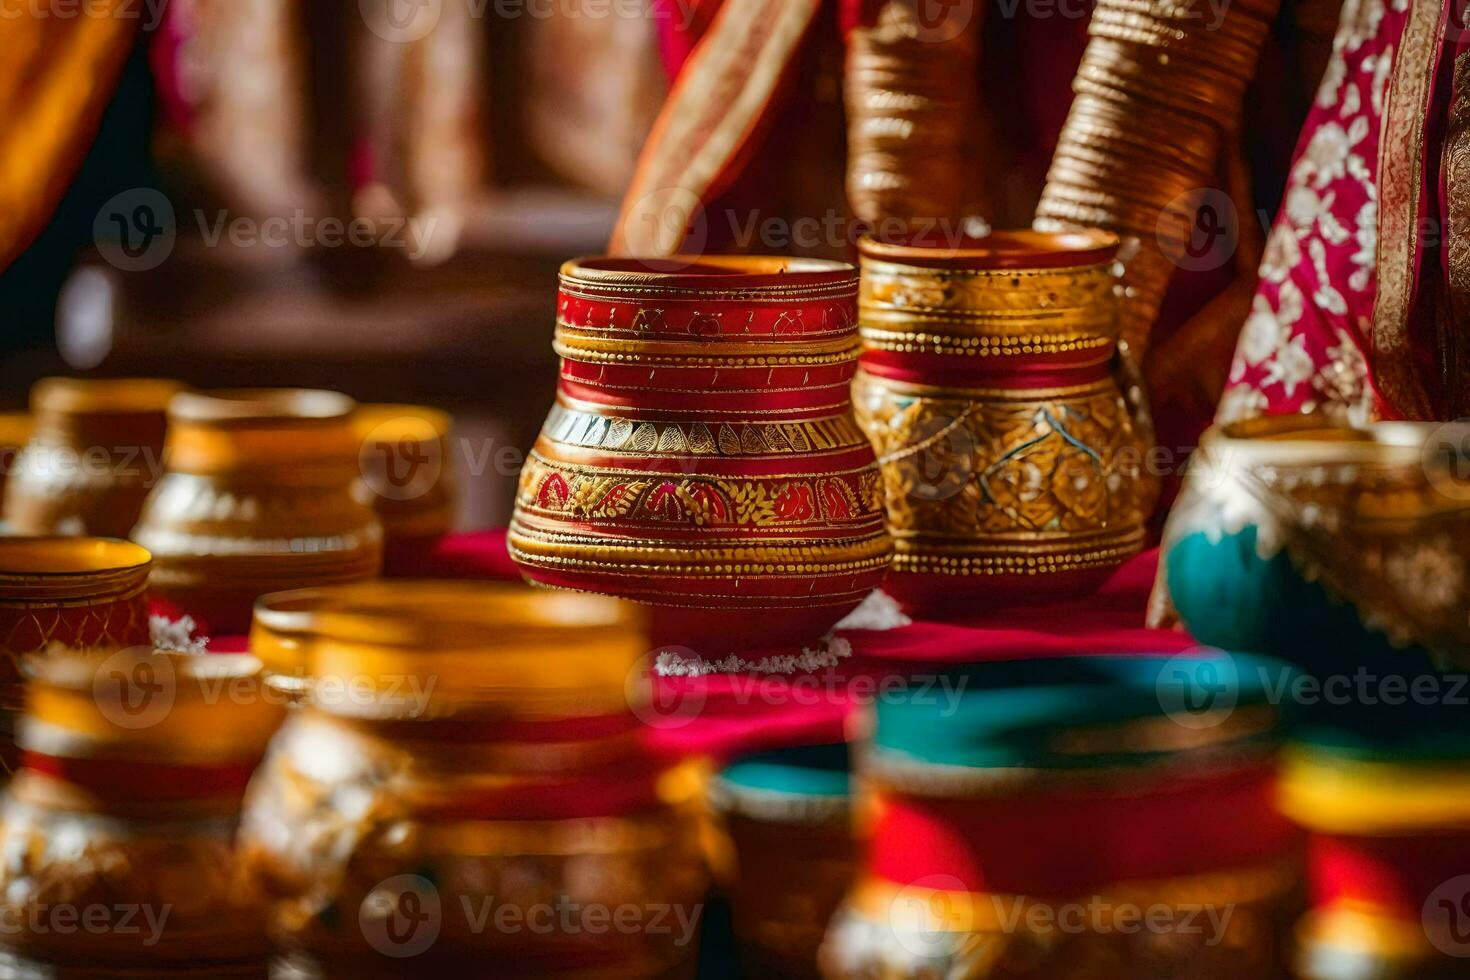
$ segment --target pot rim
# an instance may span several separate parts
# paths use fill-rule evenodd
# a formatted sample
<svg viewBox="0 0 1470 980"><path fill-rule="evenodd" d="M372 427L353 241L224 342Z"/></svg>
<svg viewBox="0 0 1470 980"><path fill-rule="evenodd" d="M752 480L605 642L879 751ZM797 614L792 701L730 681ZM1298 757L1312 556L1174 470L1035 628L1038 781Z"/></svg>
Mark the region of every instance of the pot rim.
<svg viewBox="0 0 1470 980"><path fill-rule="evenodd" d="M0 579L35 578L50 580L91 576L148 568L154 557L146 548L133 542L114 538L88 537L35 536L31 537L0 537Z"/></svg>
<svg viewBox="0 0 1470 980"><path fill-rule="evenodd" d="M159 378L129 378L107 379L57 377L42 378L31 388L30 403L34 414L85 415L164 415L174 398L187 390L182 382Z"/></svg>
<svg viewBox="0 0 1470 980"><path fill-rule="evenodd" d="M1295 414L1252 418L1212 427L1201 437L1201 446L1213 445L1289 462L1316 463L1356 463L1376 460L1390 462L1419 462L1428 450L1430 437L1442 429L1450 428L1462 433L1470 441L1470 423L1447 423L1394 421L1370 423L1360 427L1338 423L1320 414Z"/></svg>
<svg viewBox="0 0 1470 980"><path fill-rule="evenodd" d="M853 264L835 260L785 256L699 255L678 255L667 257L584 256L565 262L559 270L562 283L579 282L602 286L623 286L679 290L758 290L784 291L793 287L806 288L830 285L856 284L859 271Z"/></svg>
<svg viewBox="0 0 1470 980"><path fill-rule="evenodd" d="M966 269L980 271L1089 267L1110 263L1116 257L1121 242L1116 234L1098 229L1086 229L1054 232L1019 229L994 231L982 236L963 234L950 238L938 237L936 232L904 232L894 235L865 234L859 238L858 249L864 261L877 260L925 267Z"/></svg>
<svg viewBox="0 0 1470 980"><path fill-rule="evenodd" d="M177 394L169 404L169 421L203 424L298 423L348 420L358 405L346 394L323 389L291 388L241 388L196 392L185 391Z"/></svg>

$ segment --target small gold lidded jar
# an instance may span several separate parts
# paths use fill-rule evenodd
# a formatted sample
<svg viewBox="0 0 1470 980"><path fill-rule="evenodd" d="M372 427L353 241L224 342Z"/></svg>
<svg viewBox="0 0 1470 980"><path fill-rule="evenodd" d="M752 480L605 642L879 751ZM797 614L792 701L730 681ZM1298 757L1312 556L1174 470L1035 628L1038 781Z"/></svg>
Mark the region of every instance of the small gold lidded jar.
<svg viewBox="0 0 1470 980"><path fill-rule="evenodd" d="M1107 232L1008 232L952 242L916 236L893 241L863 238L859 318L864 350L853 389L857 419L875 446L885 481L889 528L895 540L894 567L883 587L913 611L941 616L1090 591L1143 545L1146 517L1156 494L1142 467L1149 439L1111 372L1117 343L1117 309L1112 268L1119 241Z"/></svg>
<svg viewBox="0 0 1470 980"><path fill-rule="evenodd" d="M170 405L169 467L148 501L133 537L152 551L156 562L149 586L155 597L195 617L206 630L218 633L245 633L256 597L278 590L355 581L375 577L381 564L382 531L367 501L352 424L353 400L335 392L291 389L182 393Z"/></svg>
<svg viewBox="0 0 1470 980"><path fill-rule="evenodd" d="M0 910L8 927L0 937L0 972L17 978L162 976L224 978L265 978L269 960L263 903L241 877L234 842L244 788L282 714L259 687L259 663L249 656L168 654L141 648L109 654L65 654L40 663L31 685L31 701L19 733L24 762L0 803Z"/></svg>
<svg viewBox="0 0 1470 980"><path fill-rule="evenodd" d="M77 533L121 538L129 535L150 490L163 469L167 408L171 398L184 387L177 382L153 379L92 380L48 378L37 383L30 394L34 428L27 443L14 462L5 495L4 518L14 533L28 534Z"/></svg>
<svg viewBox="0 0 1470 980"><path fill-rule="evenodd" d="M457 495L451 440L452 419L445 411L421 406L397 404L361 404L354 414L354 425L359 443L362 473L384 534L384 572L391 576L401 568L418 568L437 541L453 529L456 517Z"/></svg>
<svg viewBox="0 0 1470 980"><path fill-rule="evenodd" d="M313 611L296 608L304 705L289 719L251 790L241 840L253 878L272 895L272 935L283 952L283 977L397 977L410 956L416 974L478 976L493 962L499 975L632 978L692 976L706 880L697 843L698 778L692 768L657 759L641 746L639 710L646 702L645 635L635 608L605 597L482 583L396 582L318 589Z"/></svg>

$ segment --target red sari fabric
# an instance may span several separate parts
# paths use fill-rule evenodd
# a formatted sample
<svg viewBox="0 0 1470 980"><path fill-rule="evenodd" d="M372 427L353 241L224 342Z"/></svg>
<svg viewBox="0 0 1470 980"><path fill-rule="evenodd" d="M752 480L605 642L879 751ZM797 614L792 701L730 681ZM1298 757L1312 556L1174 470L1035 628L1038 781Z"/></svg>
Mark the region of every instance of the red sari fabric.
<svg viewBox="0 0 1470 980"><path fill-rule="evenodd" d="M1452 8L1440 0L1346 0L1330 61L1296 151L1283 203L1268 240L1252 312L1243 329L1218 417L1224 421L1266 414L1323 411L1354 425L1380 418L1444 418L1464 411L1465 384L1455 362L1453 306L1438 297L1453 274L1445 259L1465 229L1454 226L1444 173L1450 164L1445 139L1452 94L1451 74L1464 29L1454 27Z"/></svg>
<svg viewBox="0 0 1470 980"><path fill-rule="evenodd" d="M937 672L975 661L1080 655L1179 653L1196 646L1184 633L1143 628L1144 611L1154 576L1158 553L1149 551L1124 565L1096 595L1046 605L982 613L957 622L921 622L886 631L853 630L841 633L853 652L833 667L802 674L765 676L743 675L657 678L653 703L640 714L652 747L663 753L721 758L786 746L842 741L854 710L903 686L911 692L927 684L935 696L943 696ZM422 578L514 579L519 576L506 554L504 530L448 536L424 565ZM243 649L241 641L219 637L210 649Z"/></svg>

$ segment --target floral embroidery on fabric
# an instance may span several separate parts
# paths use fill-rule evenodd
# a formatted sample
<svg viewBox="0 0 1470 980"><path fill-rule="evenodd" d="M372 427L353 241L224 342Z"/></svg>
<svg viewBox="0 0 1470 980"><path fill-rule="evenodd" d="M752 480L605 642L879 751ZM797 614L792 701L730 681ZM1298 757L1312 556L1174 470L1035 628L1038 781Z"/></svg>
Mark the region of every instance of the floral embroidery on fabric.
<svg viewBox="0 0 1470 980"><path fill-rule="evenodd" d="M1283 204L1267 242L1251 313L1243 328L1228 384L1217 413L1221 422L1257 415L1321 410L1357 425L1379 415L1363 352L1371 323L1376 289L1377 199L1377 158L1387 82L1393 60L1393 44L1404 26L1408 0L1346 0L1329 62L1296 154Z"/></svg>

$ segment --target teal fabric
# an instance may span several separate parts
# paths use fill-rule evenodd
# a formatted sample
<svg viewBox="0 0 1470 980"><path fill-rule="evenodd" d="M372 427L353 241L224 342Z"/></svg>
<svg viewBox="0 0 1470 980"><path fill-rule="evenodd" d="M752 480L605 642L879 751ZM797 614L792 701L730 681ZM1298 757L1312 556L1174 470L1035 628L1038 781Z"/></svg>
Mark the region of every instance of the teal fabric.
<svg viewBox="0 0 1470 980"><path fill-rule="evenodd" d="M919 763L980 768L1027 767L1068 769L1138 764L1156 760L1158 751L1124 749L1114 754L1069 752L1066 736L1071 731L1160 717L1175 712L1225 711L1265 703L1268 688L1292 673L1286 665L1256 657L1203 653L1179 656L1095 656L978 664L957 673L949 690L958 690L958 697L881 701L875 706L874 748L882 753Z"/></svg>
<svg viewBox="0 0 1470 980"><path fill-rule="evenodd" d="M1263 560L1256 551L1257 530L1253 525L1213 543L1203 532L1183 537L1167 554L1167 584L1175 607L1190 632L1200 643L1223 649L1259 653L1296 663L1314 673L1329 674L1364 663L1387 669L1432 670L1429 655L1421 649L1396 650L1383 634L1365 628L1354 605L1334 599L1320 584L1303 579L1284 552Z"/></svg>
<svg viewBox="0 0 1470 980"><path fill-rule="evenodd" d="M843 744L806 746L769 752L737 759L722 771L719 778L730 791L747 790L797 796L826 797L844 797L850 794L850 764L847 746Z"/></svg>

